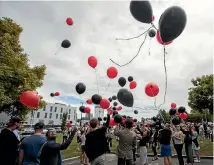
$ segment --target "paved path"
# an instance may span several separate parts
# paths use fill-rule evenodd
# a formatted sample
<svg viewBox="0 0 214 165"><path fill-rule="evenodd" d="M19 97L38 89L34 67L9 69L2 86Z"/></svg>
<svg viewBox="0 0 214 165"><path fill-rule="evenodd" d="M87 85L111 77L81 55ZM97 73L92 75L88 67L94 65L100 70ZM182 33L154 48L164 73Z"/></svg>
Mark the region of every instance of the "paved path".
<svg viewBox="0 0 214 165"><path fill-rule="evenodd" d="M117 157L113 154L107 154L106 157L106 164L104 165L117 165ZM163 158L159 158L159 159L155 161L151 161L152 159L152 157L149 157L149 164L147 165L164 165L163 162ZM213 159L203 159L202 158L201 163L195 163L195 165L213 165ZM79 159L75 160L69 161L67 161L62 164L64 165L81 165ZM179 165L178 162L177 158L172 158L173 165ZM140 165L139 160L139 159L138 157L136 164L136 165Z"/></svg>

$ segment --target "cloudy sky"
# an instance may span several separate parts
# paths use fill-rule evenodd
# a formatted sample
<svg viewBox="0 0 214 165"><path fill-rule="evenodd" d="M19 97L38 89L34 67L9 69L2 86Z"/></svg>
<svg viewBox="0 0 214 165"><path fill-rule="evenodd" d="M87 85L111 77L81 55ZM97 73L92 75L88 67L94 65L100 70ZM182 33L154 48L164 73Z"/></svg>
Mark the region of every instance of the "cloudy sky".
<svg viewBox="0 0 214 165"><path fill-rule="evenodd" d="M106 72L107 68L115 65L108 59L112 58L116 61L122 64L127 62L136 54L137 50L143 39L143 37L139 39L128 41L116 41L115 38L120 37L124 38L136 36L147 29L149 25L138 22L131 15L129 9L130 1L101 1L93 2L87 1L71 2L20 2L0 2L0 16L9 17L22 26L24 30L21 36L21 42L24 49L30 56L30 63L32 66L45 64L47 69L43 87L37 91L49 102L59 101L69 103L69 99L65 99L70 96L85 100L97 92L96 77L95 71L87 65L87 60L89 56L96 56L98 60L97 73L99 81L99 87L100 93L105 97L109 97L117 93L120 88L117 82L120 76L126 77L133 76L137 83L137 88L132 91L135 99L134 106L145 108L154 106L154 99L147 96L144 91L145 85L150 82L156 83L160 87L160 92L157 98L157 106L163 102L164 90L164 84L163 47L157 42L155 38L150 42L148 38L139 55L132 63L125 67L121 68L117 68L119 73L117 78L112 80L109 89L103 93L109 82ZM171 45L167 46L167 56L168 88L166 102L164 106L168 111L171 102L176 102L178 106L182 105L187 107L188 89L191 85L191 79L194 77L212 73L213 69L212 45L213 43L213 9L214 5L213 0L183 0L179 1L171 0L157 0L151 2L155 19L154 23L157 27L159 18L165 9L173 5L179 5L186 11L187 17L187 25L183 32ZM80 97L75 93L75 85L79 82L84 82L87 88L86 92ZM150 109L140 110L138 117L149 117L156 115L157 111ZM68 49L59 49L61 42L65 39L71 40L71 47ZM60 91L62 97L57 100L49 97L50 92ZM73 26L67 26L64 20L68 17L72 17L74 24ZM133 115L133 108L124 108L123 113L129 115ZM148 55L149 46L152 54ZM127 83L126 88L130 87Z"/></svg>

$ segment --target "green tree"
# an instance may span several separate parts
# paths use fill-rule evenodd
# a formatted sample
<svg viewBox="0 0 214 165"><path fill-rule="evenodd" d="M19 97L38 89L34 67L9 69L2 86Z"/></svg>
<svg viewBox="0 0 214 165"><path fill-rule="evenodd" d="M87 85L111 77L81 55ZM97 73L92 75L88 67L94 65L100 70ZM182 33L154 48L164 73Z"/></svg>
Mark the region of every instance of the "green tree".
<svg viewBox="0 0 214 165"><path fill-rule="evenodd" d="M160 111L160 112L165 122L169 122L170 121L170 117L169 113L168 113L163 109L161 110Z"/></svg>
<svg viewBox="0 0 214 165"><path fill-rule="evenodd" d="M21 26L15 23L12 19L8 18L2 18L0 21L0 112L5 112L8 114L12 114L16 112L16 115L19 115L24 118L27 113L32 110L22 105L19 101L19 97L21 92L27 90L35 90L43 85L43 81L45 74L46 66L44 65L31 67L29 63L28 54L26 54L21 46L19 38L21 33L23 30ZM46 105L45 101L41 97L40 105L38 109Z"/></svg>
<svg viewBox="0 0 214 165"><path fill-rule="evenodd" d="M66 123L68 115L67 113L63 113L61 126L61 130L65 130L66 128Z"/></svg>
<svg viewBox="0 0 214 165"><path fill-rule="evenodd" d="M196 79L192 79L191 81L194 86L191 88L189 90L188 105L193 109L192 112L196 112L205 113L204 111L208 110L210 114L213 114L213 74L209 74L211 75L204 75L201 77L197 77Z"/></svg>

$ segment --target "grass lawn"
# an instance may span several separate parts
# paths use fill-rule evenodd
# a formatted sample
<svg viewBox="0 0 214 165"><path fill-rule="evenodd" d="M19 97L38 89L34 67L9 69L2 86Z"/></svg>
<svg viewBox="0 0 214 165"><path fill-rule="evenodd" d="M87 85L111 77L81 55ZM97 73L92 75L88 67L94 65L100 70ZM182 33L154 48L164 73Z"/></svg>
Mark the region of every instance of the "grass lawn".
<svg viewBox="0 0 214 165"><path fill-rule="evenodd" d="M78 146L76 138L75 136L71 144L68 148L67 150L63 151L62 152L63 159L69 158L77 156L80 156L80 152L79 145ZM202 142L199 139L199 142L201 150L200 149L201 156L213 156L213 142L209 141L211 140L206 140ZM113 143L112 152L116 152L117 141L114 139L113 138ZM57 142L61 143L62 141L62 134L58 134L57 138ZM150 148L152 147L148 148L148 153L151 153L152 155L152 149ZM176 153L173 146L172 145L172 151L174 155ZM158 153L160 153L160 150L158 150ZM183 150L184 152L184 149Z"/></svg>

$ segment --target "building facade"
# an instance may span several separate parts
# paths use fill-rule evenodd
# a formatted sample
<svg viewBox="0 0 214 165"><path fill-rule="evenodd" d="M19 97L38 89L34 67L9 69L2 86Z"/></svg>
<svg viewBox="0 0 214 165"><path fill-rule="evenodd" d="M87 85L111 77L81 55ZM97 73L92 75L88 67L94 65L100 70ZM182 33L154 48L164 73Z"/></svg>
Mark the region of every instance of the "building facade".
<svg viewBox="0 0 214 165"><path fill-rule="evenodd" d="M78 107L64 104L58 103L47 103L47 105L43 108L36 111L34 111L28 114L27 117L26 124L29 125L34 125L39 122L43 122L46 125L61 125L61 124L63 113L68 113L68 116L67 121L72 121L74 125L75 124L77 119L77 111Z"/></svg>
<svg viewBox="0 0 214 165"><path fill-rule="evenodd" d="M101 117L103 120L104 114L104 109L100 108L100 106L95 106L94 111L94 117L96 118Z"/></svg>

